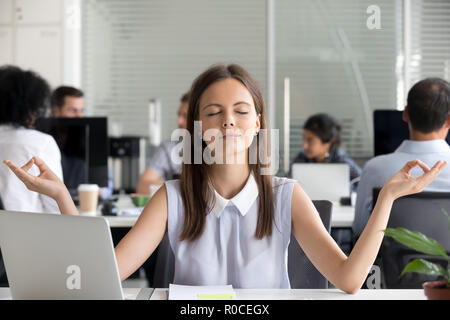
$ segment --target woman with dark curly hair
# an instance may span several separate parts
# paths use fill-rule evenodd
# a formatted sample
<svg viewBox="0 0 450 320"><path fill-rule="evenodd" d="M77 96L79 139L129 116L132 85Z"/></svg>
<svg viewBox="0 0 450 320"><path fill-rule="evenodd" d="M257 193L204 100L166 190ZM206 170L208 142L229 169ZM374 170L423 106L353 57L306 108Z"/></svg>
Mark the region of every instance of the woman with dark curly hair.
<svg viewBox="0 0 450 320"><path fill-rule="evenodd" d="M50 90L48 83L41 77L33 71L26 71L14 66L1 66L0 71L0 159L9 159L19 163L25 164L30 157L36 156L44 160L53 171L62 179L61 158L60 151L53 137L33 129L34 123L37 118L44 116L46 111L49 106ZM0 197L6 210L53 213L59 213L58 206L54 200L46 196L36 193L30 193L24 184L17 180L8 168L0 165ZM36 167L33 167L34 172L39 173Z"/></svg>

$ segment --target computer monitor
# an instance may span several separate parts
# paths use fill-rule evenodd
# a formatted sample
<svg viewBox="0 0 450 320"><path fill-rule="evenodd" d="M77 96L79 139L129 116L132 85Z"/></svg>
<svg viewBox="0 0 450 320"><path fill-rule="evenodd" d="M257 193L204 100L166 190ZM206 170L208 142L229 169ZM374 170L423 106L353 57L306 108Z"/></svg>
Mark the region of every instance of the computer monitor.
<svg viewBox="0 0 450 320"><path fill-rule="evenodd" d="M86 117L84 118L41 118L36 121L36 129L53 136L59 146L61 153L64 182L73 196L75 196L78 185L82 183L88 183L97 184L101 187L108 186L108 161L109 147L107 129L107 117Z"/></svg>
<svg viewBox="0 0 450 320"><path fill-rule="evenodd" d="M373 119L374 121L374 150L375 156L391 153L395 151L405 139L409 139L409 133L408 124L402 120L402 111L394 110L375 110ZM450 144L450 133L445 140Z"/></svg>

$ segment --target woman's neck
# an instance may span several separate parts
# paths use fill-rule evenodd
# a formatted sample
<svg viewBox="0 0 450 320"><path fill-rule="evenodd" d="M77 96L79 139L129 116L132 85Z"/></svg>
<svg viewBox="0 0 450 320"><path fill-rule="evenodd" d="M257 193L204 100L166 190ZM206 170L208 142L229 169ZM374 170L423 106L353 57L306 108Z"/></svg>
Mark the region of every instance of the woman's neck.
<svg viewBox="0 0 450 320"><path fill-rule="evenodd" d="M250 169L247 163L243 164L215 164L210 167L209 175L214 188L220 195L226 199L231 199L242 190L246 183L250 173Z"/></svg>

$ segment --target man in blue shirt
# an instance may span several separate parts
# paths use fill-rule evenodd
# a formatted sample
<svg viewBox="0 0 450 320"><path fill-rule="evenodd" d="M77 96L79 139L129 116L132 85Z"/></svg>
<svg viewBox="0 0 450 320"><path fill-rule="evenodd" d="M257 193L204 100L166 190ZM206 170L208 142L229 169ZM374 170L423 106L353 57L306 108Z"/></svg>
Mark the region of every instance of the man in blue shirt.
<svg viewBox="0 0 450 320"><path fill-rule="evenodd" d="M393 153L376 157L370 160L363 169L358 187L353 226L354 237L359 237L368 221L373 208L372 199L373 188L381 187L391 177L408 161L418 159L422 161L431 168L438 160L444 160L450 163L450 148L445 139L446 139L450 126L450 84L444 80L437 78L429 78L416 83L408 93L407 104L403 112L403 120L408 123L410 140L405 140ZM450 192L450 167L446 167L436 179L426 187L424 191ZM414 168L410 175L417 176L422 174L420 168Z"/></svg>

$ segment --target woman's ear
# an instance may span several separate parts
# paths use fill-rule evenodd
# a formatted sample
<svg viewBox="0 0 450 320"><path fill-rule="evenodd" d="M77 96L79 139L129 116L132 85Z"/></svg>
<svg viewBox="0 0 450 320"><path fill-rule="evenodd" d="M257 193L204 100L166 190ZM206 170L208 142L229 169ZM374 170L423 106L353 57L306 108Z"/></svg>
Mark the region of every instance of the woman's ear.
<svg viewBox="0 0 450 320"><path fill-rule="evenodd" d="M256 124L256 134L259 133L260 129L260 126L261 114L259 114L257 115Z"/></svg>

